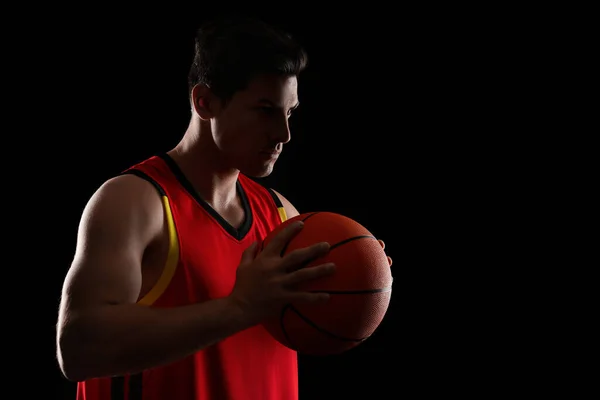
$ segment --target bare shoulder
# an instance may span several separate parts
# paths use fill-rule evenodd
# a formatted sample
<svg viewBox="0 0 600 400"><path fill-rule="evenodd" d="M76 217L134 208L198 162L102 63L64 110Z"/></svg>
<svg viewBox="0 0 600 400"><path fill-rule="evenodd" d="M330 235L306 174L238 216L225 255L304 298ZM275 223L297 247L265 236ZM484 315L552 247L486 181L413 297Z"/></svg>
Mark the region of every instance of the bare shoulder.
<svg viewBox="0 0 600 400"><path fill-rule="evenodd" d="M287 217L290 218L299 215L299 212L293 204L283 195L279 192L274 189L271 189L278 197L282 203L286 212Z"/></svg>
<svg viewBox="0 0 600 400"><path fill-rule="evenodd" d="M135 175L125 174L110 179L103 183L90 198L83 211L79 230L85 231L89 228L98 227L104 227L112 229L125 224L131 224L132 222L150 224L161 216L160 211L162 206L157 192L151 183Z"/></svg>
<svg viewBox="0 0 600 400"><path fill-rule="evenodd" d="M133 302L138 298L141 282L141 265L145 249L163 232L164 215L159 194L152 184L139 177L132 175L121 175L105 181L89 199L82 213L78 229L74 259L65 281L65 290L74 306L95 303L113 303Z"/></svg>
<svg viewBox="0 0 600 400"><path fill-rule="evenodd" d="M111 199L115 199L119 198L126 201L132 200L138 202L142 202L150 198L149 196L154 197L152 194L156 195L156 190L152 184L144 179L132 174L123 174L112 178L106 181L99 187L90 200L91 201L101 198Z"/></svg>
<svg viewBox="0 0 600 400"><path fill-rule="evenodd" d="M120 210L127 211L127 207L136 206L136 208L141 207L142 211L148 208L153 208L153 203L160 206L160 202L158 197L156 188L149 182L133 174L124 174L112 178L106 181L97 189L88 202L85 209L99 205L106 205L111 211L116 212ZM120 204L122 207L112 207Z"/></svg>

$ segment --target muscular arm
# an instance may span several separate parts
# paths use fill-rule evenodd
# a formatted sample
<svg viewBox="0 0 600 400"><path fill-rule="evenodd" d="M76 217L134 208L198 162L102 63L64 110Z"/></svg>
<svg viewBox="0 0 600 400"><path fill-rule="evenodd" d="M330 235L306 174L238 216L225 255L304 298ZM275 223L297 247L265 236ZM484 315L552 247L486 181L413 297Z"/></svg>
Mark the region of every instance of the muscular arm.
<svg viewBox="0 0 600 400"><path fill-rule="evenodd" d="M164 211L159 197L151 184L133 176L122 176L107 182L91 198L83 213L79 229L74 259L64 282L57 326L57 356L63 373L69 380L80 381L94 377L119 375L138 371L177 360L254 324L230 298L224 298L179 308L159 309L135 304L141 289L141 262L145 249L164 229Z"/></svg>

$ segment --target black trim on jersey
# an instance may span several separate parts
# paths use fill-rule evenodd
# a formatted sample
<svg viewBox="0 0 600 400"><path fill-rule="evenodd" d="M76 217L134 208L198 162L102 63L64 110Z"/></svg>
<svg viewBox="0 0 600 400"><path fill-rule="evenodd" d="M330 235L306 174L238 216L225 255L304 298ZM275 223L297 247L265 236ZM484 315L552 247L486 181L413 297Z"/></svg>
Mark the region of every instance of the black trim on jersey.
<svg viewBox="0 0 600 400"><path fill-rule="evenodd" d="M181 184L190 195L233 237L239 240L243 239L244 237L249 231L253 221L252 211L246 194L242 187L240 181L236 181L237 192L240 197L244 211L245 219L239 229L235 228L226 220L203 199L200 196L195 190L193 186L183 173L183 172L171 157L166 153L162 153L157 156L163 159Z"/></svg>
<svg viewBox="0 0 600 400"><path fill-rule="evenodd" d="M274 191L274 190L268 187L266 187L266 188L271 195L278 209L284 207L280 199Z"/></svg>
<svg viewBox="0 0 600 400"><path fill-rule="evenodd" d="M111 378L111 400L123 400L126 398L129 400L142 400L142 373L138 373L133 375L129 376L128 389L128 394L126 397L125 384L125 377L121 376Z"/></svg>
<svg viewBox="0 0 600 400"><path fill-rule="evenodd" d="M133 169L126 171L121 174L122 175L130 174L135 175L147 181L153 185L157 190L161 196L166 196L166 193L162 187L152 178L145 173L141 171Z"/></svg>
<svg viewBox="0 0 600 400"><path fill-rule="evenodd" d="M142 391L143 377L142 373L138 373L131 376L129 382L129 395L128 400L142 400Z"/></svg>
<svg viewBox="0 0 600 400"><path fill-rule="evenodd" d="M124 377L120 376L116 377L112 377L111 380L111 400L120 400L125 399L125 392Z"/></svg>

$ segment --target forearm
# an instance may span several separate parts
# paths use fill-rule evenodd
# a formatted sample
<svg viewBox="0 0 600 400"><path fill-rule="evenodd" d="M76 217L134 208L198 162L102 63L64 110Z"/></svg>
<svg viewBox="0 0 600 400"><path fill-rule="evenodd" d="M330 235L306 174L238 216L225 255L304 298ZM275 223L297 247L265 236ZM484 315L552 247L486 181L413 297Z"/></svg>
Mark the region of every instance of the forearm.
<svg viewBox="0 0 600 400"><path fill-rule="evenodd" d="M253 325L255 321L245 314L228 297L199 304L175 308L154 308L137 305L108 305L74 315L61 334L59 341L62 370L70 380L79 381L95 377L119 375L138 372L144 369L168 363L189 355Z"/></svg>

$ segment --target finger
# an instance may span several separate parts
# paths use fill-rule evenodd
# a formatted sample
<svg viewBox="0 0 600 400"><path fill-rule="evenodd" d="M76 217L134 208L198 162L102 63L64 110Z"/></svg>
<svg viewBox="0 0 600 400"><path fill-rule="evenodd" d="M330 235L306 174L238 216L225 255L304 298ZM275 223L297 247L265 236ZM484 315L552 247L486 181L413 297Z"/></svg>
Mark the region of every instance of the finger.
<svg viewBox="0 0 600 400"><path fill-rule="evenodd" d="M383 240L379 239L378 240L378 241L380 245L382 248L383 249L385 249L385 244Z"/></svg>
<svg viewBox="0 0 600 400"><path fill-rule="evenodd" d="M240 264L245 264L249 263L253 261L256 255L258 245L257 241L255 241L249 245L243 252L241 258Z"/></svg>
<svg viewBox="0 0 600 400"><path fill-rule="evenodd" d="M389 256L387 256L388 262L390 267L391 267L393 262L392 263L392 258Z"/></svg>
<svg viewBox="0 0 600 400"><path fill-rule="evenodd" d="M293 271L298 269L319 258L325 256L329 252L330 246L328 242L320 242L312 245L294 250L285 255L284 262L281 267L286 270Z"/></svg>
<svg viewBox="0 0 600 400"><path fill-rule="evenodd" d="M291 223L286 226L276 235L275 235L263 250L269 252L269 253L280 254L290 240L302 229L304 225L303 221L298 220Z"/></svg>
<svg viewBox="0 0 600 400"><path fill-rule="evenodd" d="M313 267L303 268L295 271L287 275L284 282L288 286L293 286L298 284L304 282L319 278L333 274L335 271L335 263L327 263Z"/></svg>
<svg viewBox="0 0 600 400"><path fill-rule="evenodd" d="M330 297L330 293L318 292L306 292L298 291L292 295L292 297L290 300L291 303L314 303L312 304L324 303L328 301Z"/></svg>

